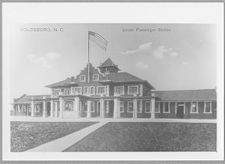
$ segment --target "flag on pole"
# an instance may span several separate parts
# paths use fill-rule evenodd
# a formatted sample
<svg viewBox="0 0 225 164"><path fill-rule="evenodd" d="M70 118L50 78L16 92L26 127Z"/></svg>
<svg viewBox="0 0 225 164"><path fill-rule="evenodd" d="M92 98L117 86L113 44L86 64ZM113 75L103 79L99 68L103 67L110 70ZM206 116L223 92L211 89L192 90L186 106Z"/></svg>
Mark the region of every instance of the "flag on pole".
<svg viewBox="0 0 225 164"><path fill-rule="evenodd" d="M96 33L97 32L88 31L88 39L94 42L101 48L106 51L107 46L108 42L107 40L103 38L100 34Z"/></svg>

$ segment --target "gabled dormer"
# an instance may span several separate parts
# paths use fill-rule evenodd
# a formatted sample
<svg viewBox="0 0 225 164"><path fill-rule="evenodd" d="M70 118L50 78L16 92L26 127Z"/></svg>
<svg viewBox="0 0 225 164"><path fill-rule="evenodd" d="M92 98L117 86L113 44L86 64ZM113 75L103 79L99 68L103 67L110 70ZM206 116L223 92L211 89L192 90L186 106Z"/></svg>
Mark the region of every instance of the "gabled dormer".
<svg viewBox="0 0 225 164"><path fill-rule="evenodd" d="M107 75L105 74L116 73L121 69L119 69L117 64L116 66L110 58L107 59L107 60L98 67L101 73Z"/></svg>
<svg viewBox="0 0 225 164"><path fill-rule="evenodd" d="M102 75L99 73L98 69L96 69L90 62L89 64L89 72L88 69L88 63L87 66L82 70L81 71L78 75L77 78L78 83L79 82L86 83L88 82L88 78L91 78L89 79L91 83L92 82L96 82L100 80Z"/></svg>

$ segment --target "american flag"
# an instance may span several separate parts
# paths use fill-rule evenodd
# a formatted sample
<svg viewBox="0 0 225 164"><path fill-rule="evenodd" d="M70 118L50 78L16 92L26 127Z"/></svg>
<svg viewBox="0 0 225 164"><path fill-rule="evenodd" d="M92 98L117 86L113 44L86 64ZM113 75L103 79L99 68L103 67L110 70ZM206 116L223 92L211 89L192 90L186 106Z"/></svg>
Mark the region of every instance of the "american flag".
<svg viewBox="0 0 225 164"><path fill-rule="evenodd" d="M94 42L100 47L104 50L106 51L107 46L108 42L107 40L103 38L100 34L96 33L97 32L88 31L88 39Z"/></svg>

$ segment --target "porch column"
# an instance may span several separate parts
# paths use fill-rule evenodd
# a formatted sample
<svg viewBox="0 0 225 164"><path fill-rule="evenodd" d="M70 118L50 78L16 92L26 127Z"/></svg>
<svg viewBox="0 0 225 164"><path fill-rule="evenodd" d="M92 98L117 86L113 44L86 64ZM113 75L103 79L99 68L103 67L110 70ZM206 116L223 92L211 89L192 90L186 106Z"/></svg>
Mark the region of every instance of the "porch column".
<svg viewBox="0 0 225 164"><path fill-rule="evenodd" d="M33 118L34 114L34 104L33 97L30 99L32 100L31 103L31 115Z"/></svg>
<svg viewBox="0 0 225 164"><path fill-rule="evenodd" d="M151 99L151 119L154 119L155 117L155 93L152 93L151 96L152 96Z"/></svg>
<svg viewBox="0 0 225 164"><path fill-rule="evenodd" d="M57 117L58 117L58 102L55 102L55 111L53 112L55 112L54 116Z"/></svg>
<svg viewBox="0 0 225 164"><path fill-rule="evenodd" d="M80 102L80 98L79 97L75 97L73 104L73 109L75 118L79 118L79 108L80 104L79 106Z"/></svg>
<svg viewBox="0 0 225 164"><path fill-rule="evenodd" d="M61 97L59 98L60 108L59 117L62 118L63 118L64 105L64 101L63 97Z"/></svg>
<svg viewBox="0 0 225 164"><path fill-rule="evenodd" d="M120 103L119 105L119 100L120 99L116 98L114 100L114 112L113 117L115 118L119 118L119 111L118 113L120 106L119 108Z"/></svg>
<svg viewBox="0 0 225 164"><path fill-rule="evenodd" d="M29 106L30 105L26 104L26 108L27 116L29 116Z"/></svg>
<svg viewBox="0 0 225 164"><path fill-rule="evenodd" d="M42 106L43 104L42 116L45 117L47 116L46 105L46 100L45 99L47 98L43 97L44 100L43 101Z"/></svg>
<svg viewBox="0 0 225 164"><path fill-rule="evenodd" d="M91 116L91 101L89 99L87 102L87 118L90 118Z"/></svg>
<svg viewBox="0 0 225 164"><path fill-rule="evenodd" d="M103 118L104 118L104 99L100 99L100 117Z"/></svg>
<svg viewBox="0 0 225 164"><path fill-rule="evenodd" d="M133 99L133 118L137 118L137 99Z"/></svg>
<svg viewBox="0 0 225 164"><path fill-rule="evenodd" d="M51 97L51 104L50 117L53 117L54 115L54 103L52 98L54 97Z"/></svg>

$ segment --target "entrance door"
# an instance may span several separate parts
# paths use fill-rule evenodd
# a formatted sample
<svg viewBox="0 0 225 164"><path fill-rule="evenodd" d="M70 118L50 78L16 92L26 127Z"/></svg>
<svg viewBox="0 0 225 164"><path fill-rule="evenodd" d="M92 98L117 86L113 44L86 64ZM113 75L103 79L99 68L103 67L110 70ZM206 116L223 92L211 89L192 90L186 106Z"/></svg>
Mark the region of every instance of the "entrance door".
<svg viewBox="0 0 225 164"><path fill-rule="evenodd" d="M177 117L178 118L183 118L184 116L184 103L178 103L177 106L177 115L176 113Z"/></svg>

